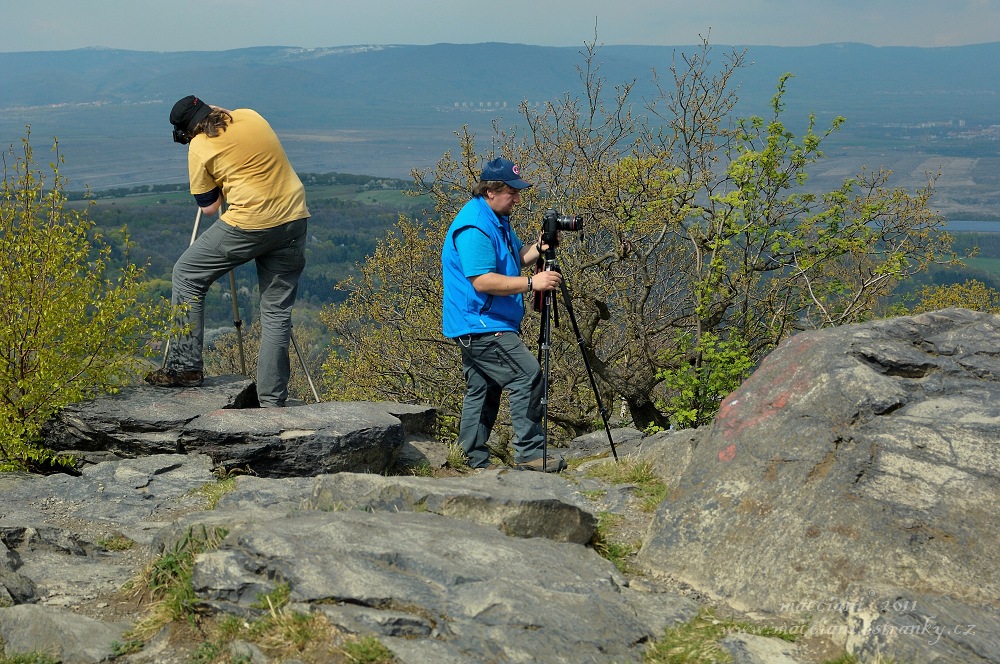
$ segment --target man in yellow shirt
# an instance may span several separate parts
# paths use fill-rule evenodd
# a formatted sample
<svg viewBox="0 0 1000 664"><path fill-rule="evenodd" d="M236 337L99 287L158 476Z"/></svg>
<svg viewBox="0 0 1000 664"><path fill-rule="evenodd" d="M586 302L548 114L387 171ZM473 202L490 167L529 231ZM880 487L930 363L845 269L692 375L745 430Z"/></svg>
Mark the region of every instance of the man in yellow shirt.
<svg viewBox="0 0 1000 664"><path fill-rule="evenodd" d="M227 208L219 220L198 237L176 262L172 274L172 304L186 306L182 322L189 331L171 343L164 367L145 376L146 383L164 387L192 387L203 383L204 298L212 283L239 265L255 260L260 295L261 335L256 384L261 407L279 407L285 405L290 368L291 309L296 297L298 280L305 266L305 246L308 215L303 185L292 167L274 131L263 117L251 109L228 110L206 104L194 95L179 100L169 113L176 143L188 144L189 188L203 214L212 215L225 203Z"/></svg>

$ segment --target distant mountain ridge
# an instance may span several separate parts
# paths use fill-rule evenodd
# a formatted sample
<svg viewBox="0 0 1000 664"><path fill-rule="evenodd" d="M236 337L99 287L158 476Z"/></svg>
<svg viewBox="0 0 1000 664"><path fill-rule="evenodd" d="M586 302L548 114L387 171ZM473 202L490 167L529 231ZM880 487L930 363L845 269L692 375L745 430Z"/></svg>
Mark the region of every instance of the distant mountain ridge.
<svg viewBox="0 0 1000 664"><path fill-rule="evenodd" d="M419 112L448 100L498 99L516 103L526 98L552 99L576 90L582 47L548 47L499 43L474 44L398 45L361 45L324 48L260 47L223 51L153 52L93 48L59 51L0 53L0 81L4 94L0 107L6 115L13 108L60 104L133 103L175 99L186 89L208 89L221 98L248 99L250 104L278 103L292 92L297 100L337 102L337 108L385 104L388 111L405 101ZM932 48L904 47L874 47L852 42L805 47L786 47L713 45L713 55L720 61L729 51L746 49L751 65L740 76L751 93L772 91L778 76L786 72L795 74L798 96L820 95L819 100L838 100L858 112L871 108L866 93L935 98L944 95L994 96L1000 91L1000 70L982 64L996 61L1000 53L1000 42L968 46ZM656 68L665 75L675 53L691 53L696 46L602 46L598 58L604 75L612 85L637 79L640 90L648 91L649 70ZM974 104L951 99L971 120L979 110Z"/></svg>
<svg viewBox="0 0 1000 664"><path fill-rule="evenodd" d="M184 180L183 152L170 143L167 116L172 101L191 92L223 106L257 108L276 126L299 170L351 172L405 178L413 166L428 166L456 143L452 134L466 124L478 132L489 132L491 120L500 116L503 127L519 124L517 107L522 101L541 102L582 94L578 68L583 64L582 47L549 47L501 43L474 44L360 45L310 49L278 46L219 51L153 52L94 48L0 54L0 143L15 144L30 123L34 138L58 136L71 179L102 187ZM720 66L727 53L746 48L749 66L739 73L740 94L748 111L763 113L781 74L794 74L786 100L789 120L815 111L822 122L837 114L846 116L850 124L948 122L964 125L1000 124L995 108L1000 97L1000 68L982 66L1000 58L999 43L943 48L877 47L851 43L798 47L778 47L713 45L712 57ZM636 101L652 94L651 69L666 77L675 54L694 52L695 46L602 46L597 58L609 89L634 80Z"/></svg>

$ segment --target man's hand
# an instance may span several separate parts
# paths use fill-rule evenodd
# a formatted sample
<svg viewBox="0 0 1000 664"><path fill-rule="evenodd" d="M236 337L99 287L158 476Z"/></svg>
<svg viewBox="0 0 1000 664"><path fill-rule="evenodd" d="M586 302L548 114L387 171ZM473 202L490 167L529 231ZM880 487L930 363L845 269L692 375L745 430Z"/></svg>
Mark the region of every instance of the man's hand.
<svg viewBox="0 0 1000 664"><path fill-rule="evenodd" d="M520 253L521 262L523 267L535 264L543 257L545 251L551 248L549 244L544 242L540 232L536 243L523 246ZM558 241L552 246L557 246ZM558 232L556 235L558 239Z"/></svg>
<svg viewBox="0 0 1000 664"><path fill-rule="evenodd" d="M532 277L532 290L540 292L558 290L562 281L562 276L560 272L553 270L549 270L536 273Z"/></svg>

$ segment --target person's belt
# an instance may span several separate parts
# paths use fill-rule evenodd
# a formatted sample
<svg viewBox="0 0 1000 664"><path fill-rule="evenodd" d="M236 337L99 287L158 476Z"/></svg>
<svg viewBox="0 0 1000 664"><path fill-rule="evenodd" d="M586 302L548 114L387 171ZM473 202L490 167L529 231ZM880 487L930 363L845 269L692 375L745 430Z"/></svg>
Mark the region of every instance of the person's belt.
<svg viewBox="0 0 1000 664"><path fill-rule="evenodd" d="M476 340L480 339L484 337L499 337L505 334L512 334L512 332L505 332L502 331L498 332L489 332L478 334L473 334L465 335L471 340Z"/></svg>

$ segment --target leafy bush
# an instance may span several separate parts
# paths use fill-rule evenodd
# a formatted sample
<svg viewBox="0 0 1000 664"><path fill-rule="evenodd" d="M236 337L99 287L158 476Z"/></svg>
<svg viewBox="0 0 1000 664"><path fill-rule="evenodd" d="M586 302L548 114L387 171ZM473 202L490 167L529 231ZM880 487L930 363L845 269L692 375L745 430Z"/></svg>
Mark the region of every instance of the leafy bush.
<svg viewBox="0 0 1000 664"><path fill-rule="evenodd" d="M678 428L697 427L711 422L718 410L722 399L737 388L749 375L754 363L750 356L747 344L738 339L722 340L712 333L705 332L697 342L693 342L690 335L685 335L677 344L678 349L686 352L690 359L674 368L663 369L658 374L671 394L664 409L670 415L671 423Z"/></svg>
<svg viewBox="0 0 1000 664"><path fill-rule="evenodd" d="M925 286L917 293L918 301L912 313L922 313L952 307L958 307L990 313L1000 313L1000 292L978 280L970 279L960 284Z"/></svg>
<svg viewBox="0 0 1000 664"><path fill-rule="evenodd" d="M727 389L728 358L744 355L755 363L795 331L854 323L885 315L888 299L901 282L934 266L956 263L944 222L931 205L932 185L911 192L891 185L891 172L862 170L824 193L808 186L810 170L824 158L823 143L846 122L837 115L823 128L811 114L797 135L786 126L785 107L790 75L780 76L766 115L740 116L735 79L747 63L745 51L732 51L717 70L708 40L660 68L670 75L652 75L656 93L640 103L630 82L613 87L601 74L597 40L588 44L579 70L583 91L542 105L525 104L518 110L523 119L513 131L499 127L485 140L466 129L459 134L459 148L445 153L435 168L414 172L417 190L433 200L433 213L402 219L361 268L361 276L341 283L349 297L325 310L324 320L333 333L334 349L324 366L332 398L421 402L439 407L445 427L457 421L462 387L459 353L441 334L440 248L448 225L465 202L485 160L501 155L521 164L532 186L510 220L521 239L538 237L539 211L550 207L585 217L585 232L562 234L558 265L568 284L579 330L558 325L549 348L548 419L567 439L592 431L598 409L582 359L593 369L602 403L620 403L637 429L652 430L705 423ZM538 338L539 317L525 316L522 332L525 339ZM721 340L712 347L690 348L710 334ZM731 338L746 342L743 349L728 345ZM719 368L711 367L710 353L718 353Z"/></svg>
<svg viewBox="0 0 1000 664"><path fill-rule="evenodd" d="M45 421L65 406L103 391L112 392L131 378L143 354L150 352L150 330L169 332L170 311L169 302L143 303L141 299L143 269L131 263L116 272L107 269L111 248L104 243L83 212L67 209L57 151L50 183L35 164L29 129L18 151L12 146L2 154L3 178L0 188L0 349L0 470L35 469L54 463L68 464L40 445L37 438Z"/></svg>

